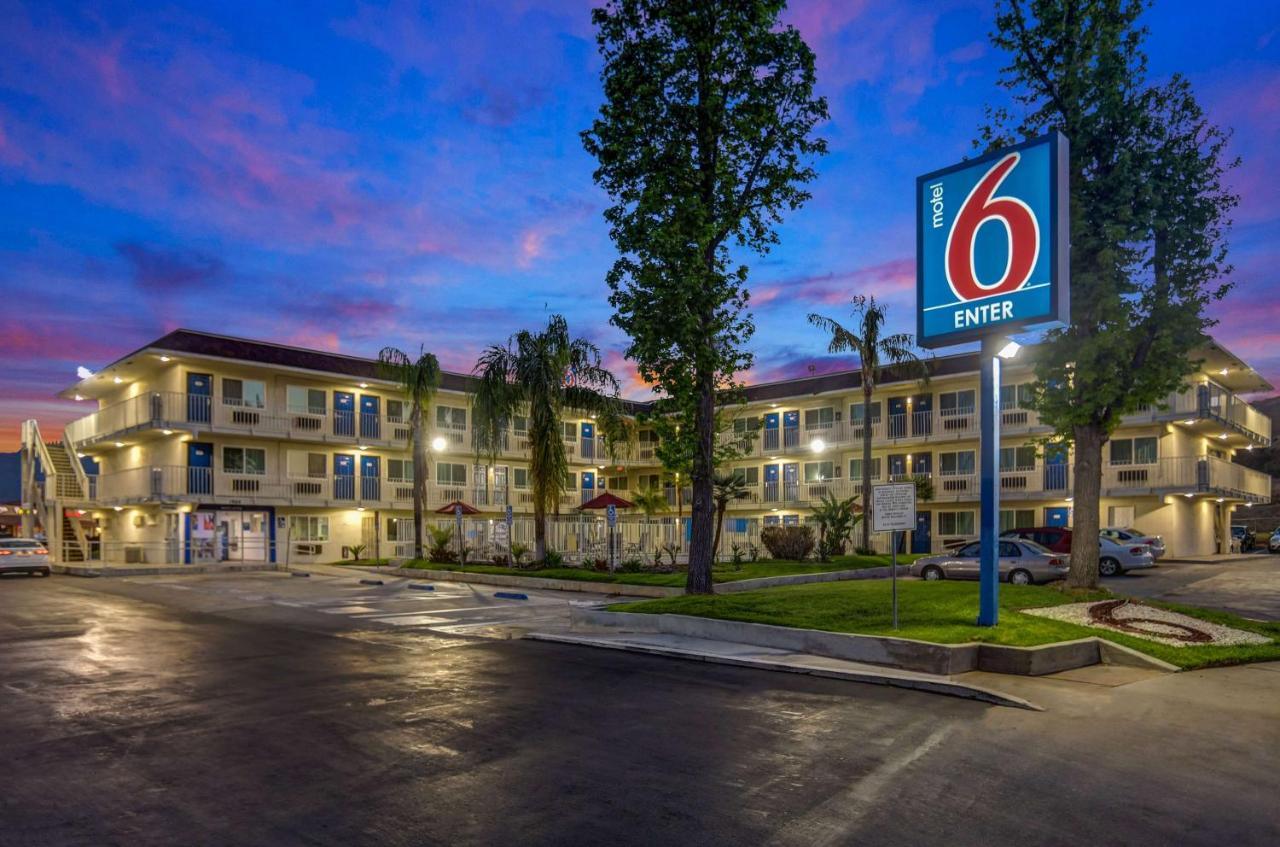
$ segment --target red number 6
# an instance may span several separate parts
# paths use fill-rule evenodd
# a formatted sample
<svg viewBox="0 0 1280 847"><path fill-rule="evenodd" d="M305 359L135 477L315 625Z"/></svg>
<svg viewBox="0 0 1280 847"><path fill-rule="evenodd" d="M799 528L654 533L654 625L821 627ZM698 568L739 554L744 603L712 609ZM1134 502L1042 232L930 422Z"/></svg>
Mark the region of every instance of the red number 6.
<svg viewBox="0 0 1280 847"><path fill-rule="evenodd" d="M949 284L960 300L965 301L1016 291L1027 282L1038 257L1040 242L1037 222L1029 207L1018 198L993 196L1020 159L1020 154L1012 153L1002 159L985 174L966 199L959 212L949 235L946 250L946 271ZM977 279L974 257L977 232L984 223L992 219L998 220L1005 225L1008 237L1008 257L1004 274L993 284L985 285Z"/></svg>

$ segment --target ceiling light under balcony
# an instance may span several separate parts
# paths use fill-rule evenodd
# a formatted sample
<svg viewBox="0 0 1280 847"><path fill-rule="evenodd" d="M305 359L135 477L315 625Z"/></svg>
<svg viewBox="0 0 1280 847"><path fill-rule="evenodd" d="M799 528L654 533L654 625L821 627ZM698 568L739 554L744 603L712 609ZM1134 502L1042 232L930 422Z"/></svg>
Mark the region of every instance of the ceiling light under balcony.
<svg viewBox="0 0 1280 847"><path fill-rule="evenodd" d="M357 448L361 451L366 451L370 448L369 447L368 445L361 445Z"/></svg>
<svg viewBox="0 0 1280 847"><path fill-rule="evenodd" d="M1217 497L1219 498L1216 498L1216 502L1221 503L1225 502L1225 498L1221 497Z"/></svg>
<svg viewBox="0 0 1280 847"><path fill-rule="evenodd" d="M122 384L124 381L121 377L117 376L113 378L113 383L116 384Z"/></svg>
<svg viewBox="0 0 1280 847"><path fill-rule="evenodd" d="M82 452L77 452L77 457L82 459L86 457L86 454Z"/></svg>
<svg viewBox="0 0 1280 847"><path fill-rule="evenodd" d="M170 357L166 355L163 355L159 357L159 358L161 362L165 362L166 363L171 361L171 357Z"/></svg>
<svg viewBox="0 0 1280 847"><path fill-rule="evenodd" d="M431 445L432 449L438 452L444 451L447 445L446 439L438 436L432 440Z"/></svg>
<svg viewBox="0 0 1280 847"><path fill-rule="evenodd" d="M1187 426L1192 426L1197 422L1193 419L1188 419L1181 422Z"/></svg>
<svg viewBox="0 0 1280 847"><path fill-rule="evenodd" d="M167 435L165 436L172 435L174 431L170 429L164 429L163 431L162 429L162 434Z"/></svg>
<svg viewBox="0 0 1280 847"><path fill-rule="evenodd" d="M113 507L114 511L119 512L123 511L123 507L119 506L115 506L116 507Z"/></svg>
<svg viewBox="0 0 1280 847"><path fill-rule="evenodd" d="M1222 376L1227 376L1229 372L1229 369L1224 367L1218 372Z"/></svg>
<svg viewBox="0 0 1280 847"><path fill-rule="evenodd" d="M1218 435L1219 440L1220 439L1227 439L1229 434L1224 432Z"/></svg>
<svg viewBox="0 0 1280 847"><path fill-rule="evenodd" d="M83 396L79 394L75 394L74 396L74 400L78 402L84 400Z"/></svg>
<svg viewBox="0 0 1280 847"><path fill-rule="evenodd" d="M1193 492L1188 492L1183 494L1184 497L1189 499L1195 496Z"/></svg>
<svg viewBox="0 0 1280 847"><path fill-rule="evenodd" d="M366 510L365 507L361 506L362 507L357 507L356 511L359 512L363 512Z"/></svg>
<svg viewBox="0 0 1280 847"><path fill-rule="evenodd" d="M1074 502L1073 501L1073 497L1067 497L1066 499L1065 497L1065 502L1070 503Z"/></svg>
<svg viewBox="0 0 1280 847"><path fill-rule="evenodd" d="M366 382L362 382L358 384L361 389L367 389L370 385Z"/></svg>
<svg viewBox="0 0 1280 847"><path fill-rule="evenodd" d="M83 366L79 366L76 370L77 379L85 380L94 377L94 372Z"/></svg>
<svg viewBox="0 0 1280 847"><path fill-rule="evenodd" d="M114 442L114 446L118 448L122 448L126 445L122 442L117 442Z"/></svg>

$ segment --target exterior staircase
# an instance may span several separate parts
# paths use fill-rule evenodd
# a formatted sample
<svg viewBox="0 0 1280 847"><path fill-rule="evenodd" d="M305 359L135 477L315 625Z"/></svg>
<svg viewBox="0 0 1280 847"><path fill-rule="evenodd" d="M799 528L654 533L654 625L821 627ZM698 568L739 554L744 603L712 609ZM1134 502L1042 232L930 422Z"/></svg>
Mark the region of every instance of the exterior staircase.
<svg viewBox="0 0 1280 847"><path fill-rule="evenodd" d="M46 543L56 561L71 561L82 562L88 559L88 542L79 522L67 517L66 510L69 504L82 502L92 497L96 478L88 475L80 464L74 446L64 441L45 442L42 438L36 420L23 422L21 446L22 478L22 505L34 513L47 536Z"/></svg>

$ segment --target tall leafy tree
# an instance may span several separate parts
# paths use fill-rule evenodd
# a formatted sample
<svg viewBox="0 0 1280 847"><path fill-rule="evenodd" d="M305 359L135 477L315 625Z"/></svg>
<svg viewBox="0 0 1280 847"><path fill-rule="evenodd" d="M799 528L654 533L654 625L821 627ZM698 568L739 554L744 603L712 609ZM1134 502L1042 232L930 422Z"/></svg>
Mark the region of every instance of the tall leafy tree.
<svg viewBox="0 0 1280 847"><path fill-rule="evenodd" d="M886 370L899 378L928 380L928 365L915 353L911 334L883 334L888 311L871 296L857 295L852 298L853 321L848 329L837 320L814 313L808 315L808 322L829 335L828 351L832 353L850 352L857 357L864 400L862 428L862 494L864 503L870 502L872 429L871 424L872 397L880 378ZM860 549L870 550L870 521L862 521Z"/></svg>
<svg viewBox="0 0 1280 847"><path fill-rule="evenodd" d="M1204 308L1229 290L1225 235L1237 198L1224 185L1225 173L1237 164L1226 156L1227 134L1206 119L1185 79L1175 77L1164 85L1149 85L1140 18L1147 0L999 0L992 42L1010 56L1001 81L1020 109L1016 120L1007 109L991 109L978 144L993 148L1056 129L1070 141L1071 288L1072 310L1070 326L1050 332L1037 352L1038 404L1041 418L1074 447L1074 537L1094 539L1099 528L1103 447L1123 416L1146 404L1159 404L1199 366L1192 356L1211 323ZM1073 544L1068 585L1089 588L1097 584L1099 548L1093 543Z"/></svg>
<svg viewBox="0 0 1280 847"><path fill-rule="evenodd" d="M387 346L379 352L379 366L385 377L396 382L405 395L409 408L409 447L412 455L413 471L414 559L423 559L424 513L430 449L425 420L429 406L440 386L441 370L437 357L422 347L416 359L398 348Z"/></svg>
<svg viewBox="0 0 1280 847"><path fill-rule="evenodd" d="M563 435L563 421L566 411L594 415L608 454L615 459L630 443L630 425L619 397L619 384L614 375L603 366L598 348L588 340L571 337L565 318L554 314L543 331L519 331L504 345L491 345L480 355L474 371L479 381L472 396L474 444L478 454L494 460L505 444L513 417L528 411L529 472L535 527L535 561L542 562L546 555L546 518L548 511L558 514L560 498L567 489L569 466Z"/></svg>
<svg viewBox="0 0 1280 847"><path fill-rule="evenodd" d="M745 345L755 328L746 309L748 268L730 257L732 245L763 255L777 241L776 226L785 210L794 210L810 197L804 186L816 176L809 160L825 151L825 143L811 134L816 124L827 117L826 101L814 95L814 55L795 29L778 21L784 0L612 0L592 13L602 58L605 104L583 139L586 149L598 159L595 179L614 199L605 216L620 256L608 274L615 324L631 336L627 354L657 391L659 412L679 417L695 441L691 457L692 523L687 591L710 594L714 514L713 487L716 404L738 386L737 374L752 363Z"/></svg>

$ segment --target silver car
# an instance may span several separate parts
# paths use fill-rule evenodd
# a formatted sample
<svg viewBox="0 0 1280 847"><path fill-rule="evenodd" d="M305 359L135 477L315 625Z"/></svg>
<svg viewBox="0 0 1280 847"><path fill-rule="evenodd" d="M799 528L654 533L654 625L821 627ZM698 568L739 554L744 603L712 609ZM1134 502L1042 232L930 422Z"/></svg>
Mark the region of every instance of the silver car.
<svg viewBox="0 0 1280 847"><path fill-rule="evenodd" d="M1028 584L1051 581L1065 577L1068 571L1068 560L1033 542L1019 539L1000 539L999 544L999 573L1001 580L1016 584ZM949 554L920 558L912 564L910 573L925 580L954 579L979 579L980 542L972 542Z"/></svg>
<svg viewBox="0 0 1280 847"><path fill-rule="evenodd" d="M1270 536L1268 543L1268 551L1271 553L1280 553L1280 527Z"/></svg>
<svg viewBox="0 0 1280 847"><path fill-rule="evenodd" d="M2 538L0 542L0 574L13 573L39 574L48 577L51 571L47 549L44 544L33 539L11 538Z"/></svg>
<svg viewBox="0 0 1280 847"><path fill-rule="evenodd" d="M1167 551L1162 536L1147 534L1133 528L1125 528L1105 528L1101 530L1101 535L1123 544L1142 544L1148 546L1153 557L1157 560L1163 557Z"/></svg>
<svg viewBox="0 0 1280 847"><path fill-rule="evenodd" d="M1099 570L1100 576L1118 576L1129 570L1155 567L1154 558L1149 548L1144 544L1122 543L1103 535L1099 535L1100 547Z"/></svg>

